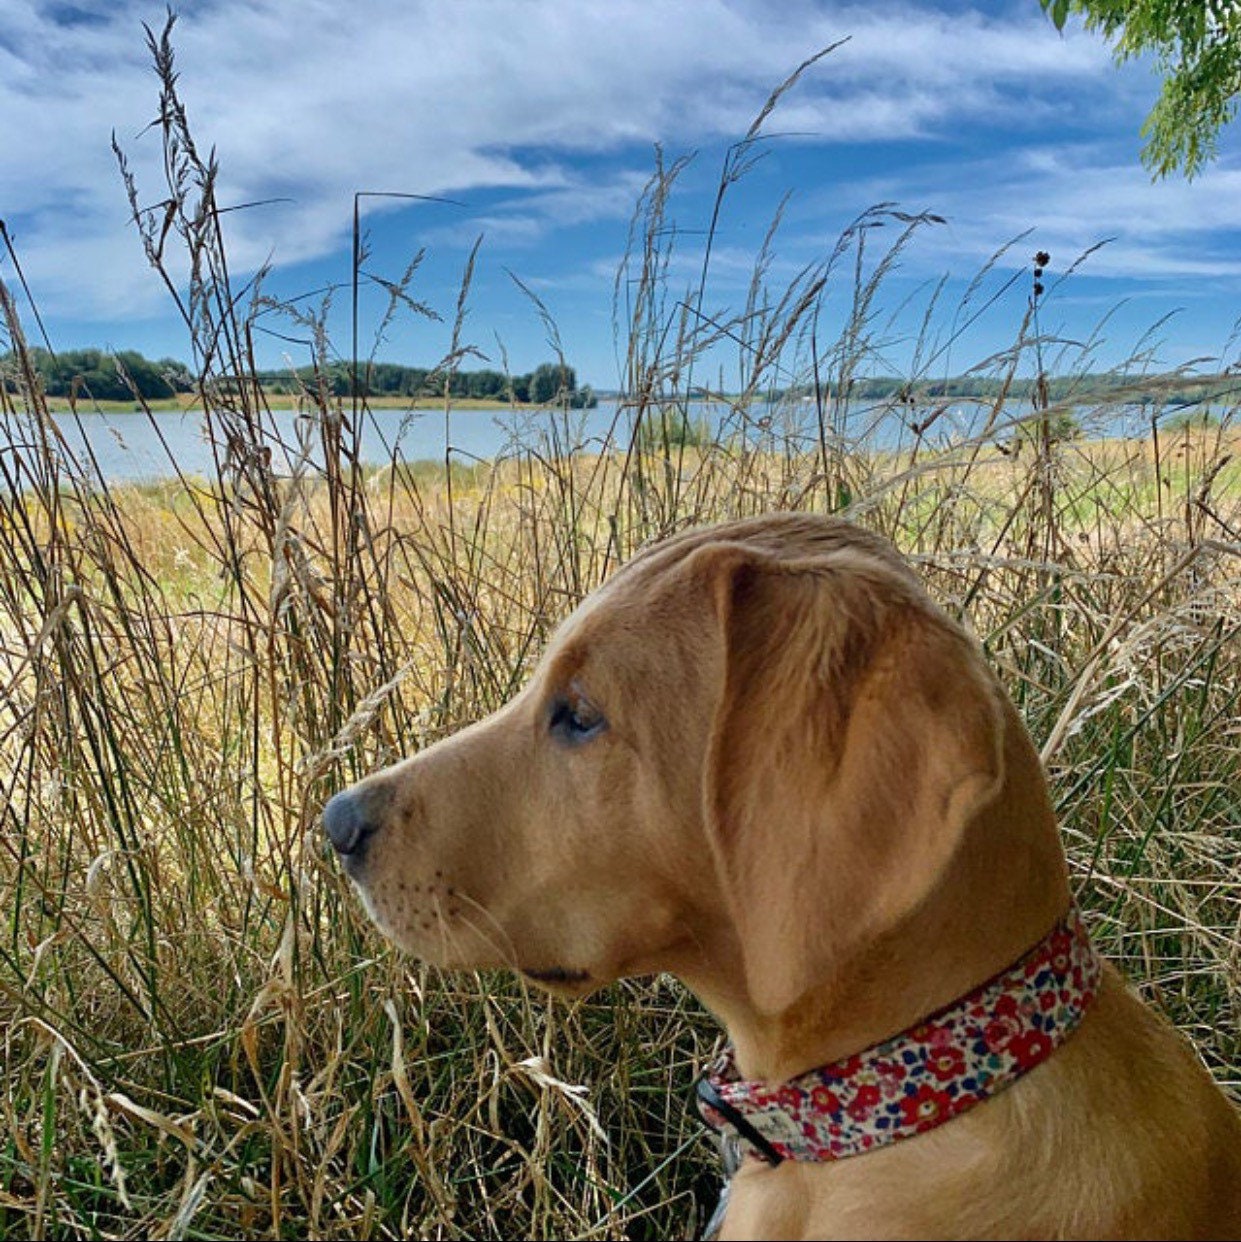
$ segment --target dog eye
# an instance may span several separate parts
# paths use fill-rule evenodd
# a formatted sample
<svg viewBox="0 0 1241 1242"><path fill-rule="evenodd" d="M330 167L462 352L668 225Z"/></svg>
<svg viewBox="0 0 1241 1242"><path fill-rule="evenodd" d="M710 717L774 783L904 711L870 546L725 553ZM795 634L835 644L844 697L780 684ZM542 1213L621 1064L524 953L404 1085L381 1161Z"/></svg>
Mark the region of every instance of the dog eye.
<svg viewBox="0 0 1241 1242"><path fill-rule="evenodd" d="M571 698L560 696L553 701L549 717L549 732L563 741L573 743L582 742L606 730L607 722L602 713L584 698L578 696Z"/></svg>

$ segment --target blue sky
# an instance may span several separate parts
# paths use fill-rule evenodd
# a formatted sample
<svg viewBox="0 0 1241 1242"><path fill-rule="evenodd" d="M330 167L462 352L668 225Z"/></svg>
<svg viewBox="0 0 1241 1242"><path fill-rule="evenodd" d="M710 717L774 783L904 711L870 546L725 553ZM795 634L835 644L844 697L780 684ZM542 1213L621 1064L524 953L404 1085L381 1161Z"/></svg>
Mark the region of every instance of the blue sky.
<svg viewBox="0 0 1241 1242"><path fill-rule="evenodd" d="M1236 129L1224 135L1220 160L1196 181L1152 183L1139 162L1139 129L1159 86L1150 64L1115 67L1105 44L1076 27L1057 35L1036 1L845 3L817 0L247 0L185 0L175 33L182 89L200 145L218 150L222 205L284 196L292 201L228 216L233 274L241 278L270 258L269 293L288 298L348 279L353 191L386 190L450 197L463 205L366 203L372 271L395 278L421 246L428 252L410 292L451 320L467 252L482 237L465 338L491 360L522 372L550 356L543 324L510 272L544 300L580 378L606 389L618 384L611 292L636 198L653 167L656 143L669 159L692 153L668 212L680 233L670 273L673 285L695 281L722 160L780 81L809 54L847 35L849 41L806 73L765 125L764 157L724 201L706 303L739 310L756 256L776 206L790 194L768 279L772 286L831 249L847 222L878 201L946 218L912 240L880 298L892 321L871 369L896 373L910 365L918 323L939 280L947 281L931 315L943 339L969 281L1006 243L1030 229L992 268L985 288L997 289L1040 248L1052 253L1052 279L1092 245L1107 240L1046 302L1044 330L1094 342L1091 360L1112 366L1151 343L1160 366L1225 354L1241 304L1241 147ZM159 100L140 23L162 24L163 6L126 0L6 0L0 15L0 207L55 348L94 345L188 358L188 343L166 293L143 259L109 145L114 129L150 202L161 199L158 138L146 131ZM934 364L941 373L961 372L1013 340L1029 286L1024 277ZM391 326L377 356L429 366L447 349L449 328L407 316ZM307 361L305 347L260 335L263 364ZM340 350L349 349L348 294L335 299L330 328ZM382 309L373 295L361 307L364 351ZM0 257L0 279L16 284L8 255ZM828 309L848 299L847 272ZM269 315L261 323L297 334Z"/></svg>

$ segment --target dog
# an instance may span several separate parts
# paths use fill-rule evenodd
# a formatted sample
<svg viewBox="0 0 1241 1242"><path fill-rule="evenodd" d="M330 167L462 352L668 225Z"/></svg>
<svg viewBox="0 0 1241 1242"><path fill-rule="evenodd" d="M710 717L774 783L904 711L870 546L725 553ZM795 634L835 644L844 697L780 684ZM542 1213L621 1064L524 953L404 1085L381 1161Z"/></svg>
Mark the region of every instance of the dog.
<svg viewBox="0 0 1241 1242"><path fill-rule="evenodd" d="M966 632L937 606L889 542L841 520L782 513L679 534L636 555L561 624L527 686L496 714L334 796L323 812L326 833L376 925L400 947L444 968L508 967L557 994L575 998L621 977L671 971L720 1019L733 1047L700 1083L701 1110L736 1156L722 1238L1241 1238L1241 1118L1178 1034L1097 957L1071 900L1067 866L1037 753L1015 709Z"/></svg>

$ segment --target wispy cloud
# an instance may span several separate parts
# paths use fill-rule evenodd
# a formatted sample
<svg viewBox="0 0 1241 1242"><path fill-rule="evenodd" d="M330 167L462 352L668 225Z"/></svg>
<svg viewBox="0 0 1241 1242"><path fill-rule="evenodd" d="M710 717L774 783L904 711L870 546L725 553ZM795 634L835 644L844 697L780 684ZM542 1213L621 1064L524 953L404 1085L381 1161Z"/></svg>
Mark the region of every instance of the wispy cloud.
<svg viewBox="0 0 1241 1242"><path fill-rule="evenodd" d="M459 193L481 187L532 192L524 207L508 206L490 222L513 237L533 237L551 221L622 216L629 208L614 191L632 186L632 175L601 187L565 169L576 156L629 151L660 140L675 148L743 132L773 84L809 53L847 34L849 41L790 95L778 124L825 142L862 142L924 135L1001 104L1020 88L1044 94L1047 82L1099 73L1107 55L1093 39L1059 40L1039 14L944 12L932 6L812 3L808 0L715 0L654 4L644 0L502 3L486 0L363 0L347 9L330 0L215 0L186 6L176 35L183 90L200 132L219 149L224 201L289 197L293 205L230 220L239 267L253 267L273 252L284 263L312 259L341 243L353 189L393 185L427 194ZM127 232L124 201L108 148L114 128L154 194L157 153L152 136L139 137L157 106L139 22L160 26L163 10L149 3L10 1L0 19L0 176L10 228L19 233L30 272L50 304L102 316L141 313L154 293Z"/></svg>
<svg viewBox="0 0 1241 1242"><path fill-rule="evenodd" d="M1008 240L1030 229L1038 247L1052 251L1061 267L1103 241L1088 263L1091 275L1124 279L1236 278L1241 272L1241 166L1227 161L1209 169L1191 184L1177 179L1153 183L1135 159L1124 159L1113 144L1065 142L1054 146L1037 145L982 159L927 165L898 177L893 173L859 179L854 191L877 200L896 197L946 216L950 226L938 237L934 257L941 267L950 259L983 257Z"/></svg>

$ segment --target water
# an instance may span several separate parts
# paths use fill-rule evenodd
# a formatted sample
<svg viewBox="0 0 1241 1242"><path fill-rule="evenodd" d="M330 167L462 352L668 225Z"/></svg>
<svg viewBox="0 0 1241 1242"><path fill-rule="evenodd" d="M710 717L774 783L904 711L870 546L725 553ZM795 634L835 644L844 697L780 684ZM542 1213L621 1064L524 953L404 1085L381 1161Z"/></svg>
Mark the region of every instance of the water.
<svg viewBox="0 0 1241 1242"><path fill-rule="evenodd" d="M616 402L602 402L596 409L562 413L458 408L446 419L443 410L415 411L376 409L361 415L361 459L368 464L424 460L443 461L448 448L458 460L493 458L553 437L554 452L602 450L609 442L627 443L631 425L627 410L619 418ZM178 470L185 475L215 476L217 451L205 436L201 411L160 411L156 412L61 413L54 416L67 451L88 475L101 477L110 484L151 482L174 477ZM307 452L312 465L322 468L321 438L315 422L290 410L278 410L263 415L263 442L271 447L275 472L290 474L300 453ZM29 428L20 420L0 420L0 455L33 456ZM693 409L692 419L705 421L714 435L728 416L727 406L703 406Z"/></svg>
<svg viewBox="0 0 1241 1242"><path fill-rule="evenodd" d="M77 417L67 412L54 415L66 450L88 475L102 477L108 484L153 482L183 474L210 477L216 473L218 449L207 440L201 411L182 411L84 413ZM403 461L430 460L443 461L447 445L464 458L497 456L513 444L514 436L537 430L525 424L532 417L501 410L455 409L446 425L443 411L408 411L380 409L362 415L361 460L374 464L390 462L395 451ZM303 450L315 466L322 467L322 450L317 426L293 410L277 410L263 416L263 442L271 448L276 473L290 473ZM584 440L605 436L615 416L615 405L574 413L568 419L574 435ZM22 421L0 418L0 457L32 457L30 429Z"/></svg>
<svg viewBox="0 0 1241 1242"><path fill-rule="evenodd" d="M362 414L361 459L370 464L425 460L442 462L449 447L456 459L492 458L553 438L549 451L597 451L609 445L627 445L632 430L629 410L618 413L616 402L601 402L597 409L558 414L541 411L454 409L446 423L443 411L375 410ZM216 472L216 451L204 436L203 416L199 411L118 412L54 415L67 450L89 477L101 477L109 484L155 482L182 474L212 477ZM705 423L712 434L794 433L809 451L818 442L814 408L808 404L773 409L757 405L742 419L724 403L704 403L691 407L691 421ZM323 467L319 431L311 420L288 409L264 415L265 442L271 447L275 472L291 473L303 442L314 467ZM851 440L867 436L872 447L890 448L907 435L896 412L877 402L858 402L848 408L845 431ZM989 408L986 402L956 401L936 422L928 438L935 444L961 439L980 430ZM0 416L0 464L10 471L16 458L33 457L30 430L24 421ZM1105 424L1088 428L1091 434L1142 435L1142 420L1150 417L1132 408L1110 411ZM1010 403L1005 416L1010 419L1025 411Z"/></svg>
<svg viewBox="0 0 1241 1242"><path fill-rule="evenodd" d="M174 477L178 470L186 475L214 476L217 469L217 451L205 436L201 411L118 412L55 415L68 452L92 474L96 473L110 484L149 482ZM362 416L361 457L370 464L391 461L394 449L407 461L430 459L442 461L449 441L457 454L482 457L496 456L513 439L513 417L503 410L454 410L446 430L443 411L377 410ZM279 473L290 473L306 442L312 464L322 466L322 451L314 424L291 410L276 410L263 417L263 441L272 448L274 469ZM0 426L0 452L26 453L30 451L11 427ZM605 417L605 411L589 411L595 424Z"/></svg>

